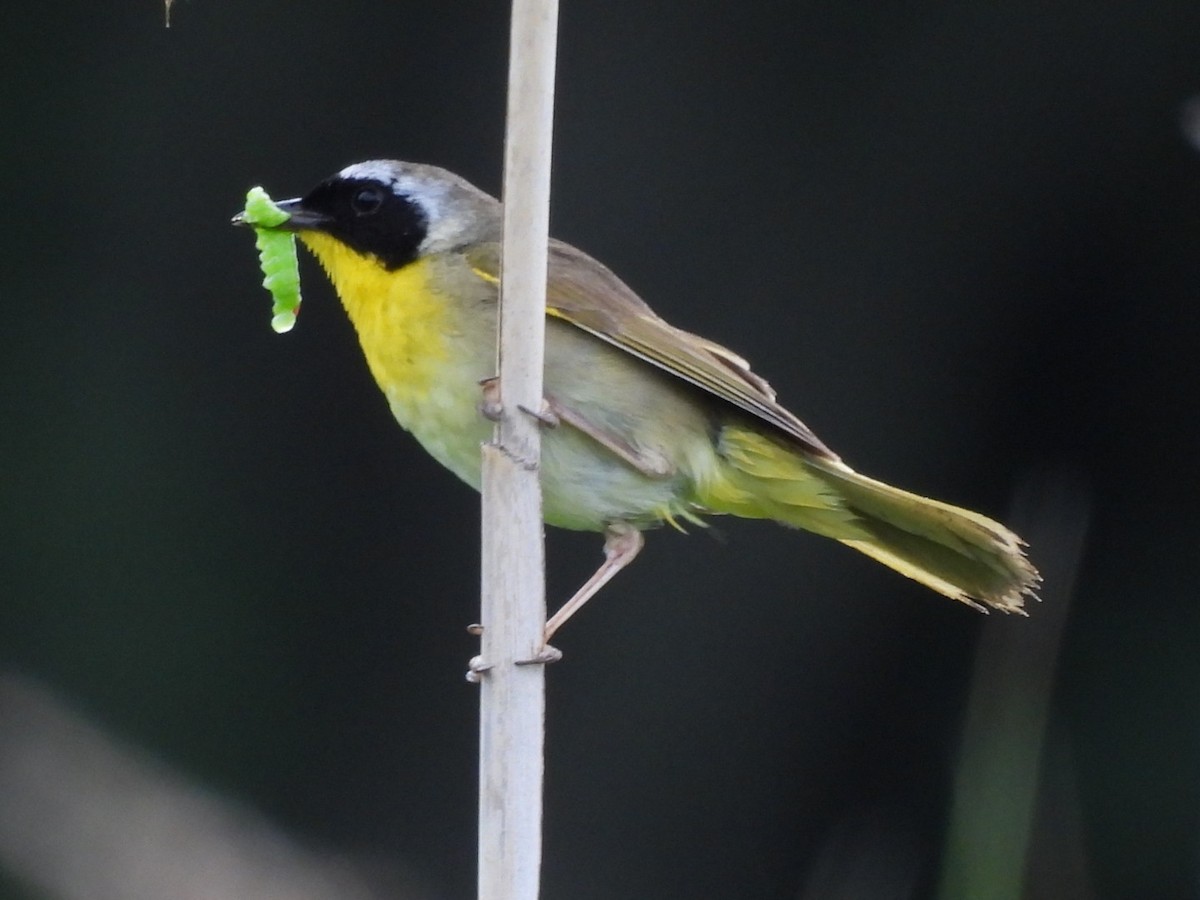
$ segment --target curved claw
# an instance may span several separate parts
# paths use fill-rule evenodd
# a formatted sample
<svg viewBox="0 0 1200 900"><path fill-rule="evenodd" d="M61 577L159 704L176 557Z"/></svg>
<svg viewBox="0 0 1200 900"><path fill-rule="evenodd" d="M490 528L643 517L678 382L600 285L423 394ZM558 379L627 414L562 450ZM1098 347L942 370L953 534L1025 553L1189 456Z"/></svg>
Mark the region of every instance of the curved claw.
<svg viewBox="0 0 1200 900"><path fill-rule="evenodd" d="M518 406L519 410L535 419L544 426L550 428L554 428L561 424L561 420L558 415L554 412L553 408L549 401L543 400L541 411L534 411L523 405Z"/></svg>
<svg viewBox="0 0 1200 900"><path fill-rule="evenodd" d="M482 656L475 656L470 659L468 663L468 670L464 677L466 681L473 684L477 684L481 681L483 674L493 668L493 664L485 663Z"/></svg>
<svg viewBox="0 0 1200 900"><path fill-rule="evenodd" d="M561 651L546 643L532 658L521 660L516 660L515 665L521 666L550 664L561 660L563 655Z"/></svg>

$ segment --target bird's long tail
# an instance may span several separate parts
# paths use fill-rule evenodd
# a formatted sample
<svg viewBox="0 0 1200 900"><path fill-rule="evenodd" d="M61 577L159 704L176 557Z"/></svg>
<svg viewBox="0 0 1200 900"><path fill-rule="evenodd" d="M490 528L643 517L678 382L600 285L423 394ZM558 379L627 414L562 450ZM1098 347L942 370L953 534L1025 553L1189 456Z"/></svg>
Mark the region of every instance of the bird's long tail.
<svg viewBox="0 0 1200 900"><path fill-rule="evenodd" d="M1022 613L1024 597L1033 594L1040 577L1023 552L1023 541L1004 526L982 515L907 492L858 474L839 461L804 456L785 444L748 429L726 426L719 437L718 448L724 464L708 483L699 486L701 501L712 510L752 518L767 518L834 538L946 596L979 608L992 607L1009 613Z"/></svg>

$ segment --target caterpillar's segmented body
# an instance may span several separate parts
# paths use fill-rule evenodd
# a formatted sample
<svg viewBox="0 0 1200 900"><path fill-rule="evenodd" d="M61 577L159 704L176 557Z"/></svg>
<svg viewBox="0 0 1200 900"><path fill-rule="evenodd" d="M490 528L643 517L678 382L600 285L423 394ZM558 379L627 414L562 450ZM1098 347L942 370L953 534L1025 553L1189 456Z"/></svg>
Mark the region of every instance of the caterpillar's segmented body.
<svg viewBox="0 0 1200 900"><path fill-rule="evenodd" d="M272 295L273 303L271 324L276 333L288 332L294 326L301 301L297 255L294 234L276 229L290 217L281 210L261 187L253 187L247 194L243 218L246 224L254 227L261 268L264 276L263 285Z"/></svg>

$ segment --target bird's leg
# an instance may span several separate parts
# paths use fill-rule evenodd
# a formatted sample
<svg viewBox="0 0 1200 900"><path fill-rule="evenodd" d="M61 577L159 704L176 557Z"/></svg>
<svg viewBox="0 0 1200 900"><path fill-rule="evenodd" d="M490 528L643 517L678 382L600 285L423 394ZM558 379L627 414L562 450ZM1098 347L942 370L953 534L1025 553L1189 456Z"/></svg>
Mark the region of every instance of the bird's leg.
<svg viewBox="0 0 1200 900"><path fill-rule="evenodd" d="M500 394L499 376L491 376L479 381L483 398L478 408L481 415L493 422L499 421L503 410L503 406ZM519 410L531 416L547 427L557 427L560 423L558 418L551 409L549 402L543 399L541 411L533 411L522 405L518 405Z"/></svg>
<svg viewBox="0 0 1200 900"><path fill-rule="evenodd" d="M614 522L605 527L604 562L588 580L545 624L543 654L557 658L559 653L547 644L562 625L619 572L634 560L644 545L644 538L639 530L624 522ZM603 428L572 408L547 397L542 403L542 409L536 412L523 406L518 408L549 428L566 424L587 435L635 469L650 478L671 477L675 468L663 455L636 449L619 436ZM494 421L498 420L503 411L498 375L480 380L482 398L479 409L483 416ZM552 661L549 657L528 662Z"/></svg>
<svg viewBox="0 0 1200 900"><path fill-rule="evenodd" d="M547 427L554 428L564 423L587 435L638 471L650 478L665 478L675 474L674 466L663 455L634 447L618 435L593 422L580 412L552 398L544 398L541 410L535 411L523 406L517 407L523 412L531 416ZM498 375L480 380L483 398L479 406L480 414L492 421L498 421L503 409Z"/></svg>
<svg viewBox="0 0 1200 900"><path fill-rule="evenodd" d="M553 399L547 399L546 404L546 411L558 422L564 423L587 435L638 471L650 478L666 478L674 474L675 468L666 457L659 453L634 447L617 434L605 429L574 409Z"/></svg>
<svg viewBox="0 0 1200 900"><path fill-rule="evenodd" d="M616 522L608 525L605 530L605 541L604 545L605 561L588 580L545 624L544 641L548 642L560 627L570 618L614 576L634 560L644 545L644 540L641 531L624 522Z"/></svg>

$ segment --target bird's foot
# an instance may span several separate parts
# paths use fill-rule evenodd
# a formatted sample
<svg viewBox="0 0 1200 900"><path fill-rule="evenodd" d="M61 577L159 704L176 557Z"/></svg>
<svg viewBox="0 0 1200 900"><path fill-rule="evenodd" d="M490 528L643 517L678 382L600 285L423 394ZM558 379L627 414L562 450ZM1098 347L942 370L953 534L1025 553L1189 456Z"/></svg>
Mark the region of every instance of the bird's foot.
<svg viewBox="0 0 1200 900"><path fill-rule="evenodd" d="M514 664L518 666L543 665L549 664L559 661L563 655L561 651L548 644L544 644L531 658L515 660ZM494 668L494 664L486 663L482 655L478 655L469 659L468 668L465 678L468 683L479 684L486 673ZM484 631L484 626L476 623L467 626L468 633L480 637Z"/></svg>
<svg viewBox="0 0 1200 900"><path fill-rule="evenodd" d="M542 648L530 658L521 660L516 660L514 664L518 666L541 665L550 664L558 661L562 659L563 655L561 651L549 644L544 644Z"/></svg>
<svg viewBox="0 0 1200 900"><path fill-rule="evenodd" d="M493 668L493 665L485 662L481 655L470 658L468 665L468 670L465 676L465 680L470 683L476 684L480 683L484 674Z"/></svg>
<svg viewBox="0 0 1200 900"><path fill-rule="evenodd" d="M503 410L500 394L499 376L492 376L479 381L482 394L482 398L478 408L481 415L488 420L495 422L500 420Z"/></svg>
<svg viewBox="0 0 1200 900"><path fill-rule="evenodd" d="M499 376L492 376L479 381L482 393L482 398L478 408L481 415L488 420L495 422L499 421L503 412L503 405L501 397ZM517 407L520 411L534 418L543 425L550 428L557 427L561 421L550 402L543 398L540 410L534 411L523 405Z"/></svg>

